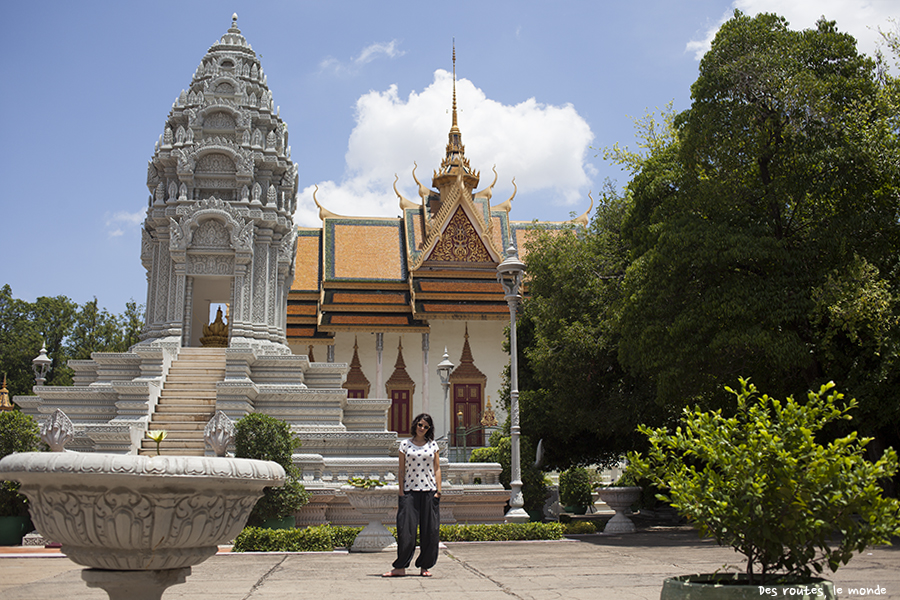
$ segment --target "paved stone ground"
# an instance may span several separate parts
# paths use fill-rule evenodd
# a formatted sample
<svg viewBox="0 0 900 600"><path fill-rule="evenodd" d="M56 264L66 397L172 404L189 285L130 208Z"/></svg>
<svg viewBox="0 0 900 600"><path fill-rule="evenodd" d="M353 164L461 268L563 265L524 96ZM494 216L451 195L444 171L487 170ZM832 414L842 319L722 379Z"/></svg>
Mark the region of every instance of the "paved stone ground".
<svg viewBox="0 0 900 600"><path fill-rule="evenodd" d="M197 566L185 584L173 586L163 595L164 600L272 600L352 598L405 600L438 599L443 600L658 599L664 577L717 570L724 565L741 565L740 556L707 540L701 540L687 527L648 528L633 535L610 536L594 535L554 542L449 543L442 547L433 577L381 578L393 559L391 553L351 554L345 552L284 554L219 554ZM105 591L88 588L81 579L81 567L56 553L17 554L17 548L0 550L0 598L7 600L35 600L47 598L106 600ZM842 591L838 598L874 597L900 599L900 546L870 548L830 577ZM850 595L849 588L884 589L880 595Z"/></svg>

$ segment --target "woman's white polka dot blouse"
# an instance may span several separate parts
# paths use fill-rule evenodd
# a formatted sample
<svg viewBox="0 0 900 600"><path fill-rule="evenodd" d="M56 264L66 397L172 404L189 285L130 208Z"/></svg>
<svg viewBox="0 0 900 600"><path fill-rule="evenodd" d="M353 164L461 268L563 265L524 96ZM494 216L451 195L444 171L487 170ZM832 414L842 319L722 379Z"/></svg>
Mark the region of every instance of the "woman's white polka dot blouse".
<svg viewBox="0 0 900 600"><path fill-rule="evenodd" d="M416 491L437 490L434 468L434 458L438 450L438 446L433 440L420 447L416 445L410 439L406 439L401 442L399 449L405 456L404 492L409 491Z"/></svg>

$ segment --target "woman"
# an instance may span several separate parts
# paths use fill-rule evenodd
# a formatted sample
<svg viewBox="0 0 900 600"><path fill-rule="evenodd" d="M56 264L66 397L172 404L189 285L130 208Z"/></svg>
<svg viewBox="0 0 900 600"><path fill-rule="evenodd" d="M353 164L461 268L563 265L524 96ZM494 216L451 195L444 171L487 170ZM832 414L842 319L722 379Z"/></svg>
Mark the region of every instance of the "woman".
<svg viewBox="0 0 900 600"><path fill-rule="evenodd" d="M422 577L431 577L430 569L436 562L438 554L439 534L439 505L441 493L441 472L438 446L434 441L434 427L432 417L424 413L415 417L412 424L414 436L401 442L399 452L398 484L399 490L397 519L398 555L391 571L384 573L384 577L404 577L415 551L417 526L420 539L420 551L416 564Z"/></svg>

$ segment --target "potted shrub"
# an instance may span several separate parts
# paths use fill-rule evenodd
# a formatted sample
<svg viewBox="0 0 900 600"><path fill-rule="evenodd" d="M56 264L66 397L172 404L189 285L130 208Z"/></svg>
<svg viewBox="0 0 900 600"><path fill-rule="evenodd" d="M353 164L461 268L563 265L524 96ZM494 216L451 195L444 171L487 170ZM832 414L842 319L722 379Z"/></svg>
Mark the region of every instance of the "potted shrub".
<svg viewBox="0 0 900 600"><path fill-rule="evenodd" d="M587 506L592 504L592 487L589 472L583 467L571 467L559 474L559 482L560 500L566 512L582 515L586 513Z"/></svg>
<svg viewBox="0 0 900 600"><path fill-rule="evenodd" d="M261 413L251 413L238 420L235 425L235 456L241 458L249 458L274 461L281 465L287 474L283 487L266 487L263 496L256 504L248 519L248 525L275 528L291 528L295 526L295 513L309 501L309 495L300 481L301 473L292 461L293 451L300 446L300 442L293 436L287 423L283 421Z"/></svg>
<svg viewBox="0 0 900 600"><path fill-rule="evenodd" d="M665 580L661 600L691 597L699 587L706 590L704 597L758 597L761 589L776 584L781 594L835 598L831 582L814 577L827 568L833 571L869 545L885 543L900 532L900 501L883 497L879 482L897 472L897 453L890 448L873 464L862 457L868 440L853 433L830 442L815 438L827 424L849 419L856 402L843 403L832 382L809 394L805 404L788 397L784 402L757 393L756 387L742 379L738 393L726 388L738 398L735 416L727 417L720 411L685 410L677 430L638 428L649 438L650 448L645 456L631 454L631 469L636 477L647 477L663 491L659 496L695 524L702 535L714 537L719 544L729 545L747 558L744 573L686 576Z"/></svg>
<svg viewBox="0 0 900 600"><path fill-rule="evenodd" d="M613 534L633 533L637 530L629 517L631 507L640 500L642 489L637 486L630 471L626 470L616 483L612 485L599 485L596 489L599 498L610 508L615 511L615 515L608 521L604 529L604 533Z"/></svg>
<svg viewBox="0 0 900 600"><path fill-rule="evenodd" d="M0 485L0 546L19 545L25 534L31 529L31 525L26 497L18 493L19 483L4 480ZM39 449L40 439L38 426L33 418L16 410L0 411L0 459L15 452L33 452Z"/></svg>

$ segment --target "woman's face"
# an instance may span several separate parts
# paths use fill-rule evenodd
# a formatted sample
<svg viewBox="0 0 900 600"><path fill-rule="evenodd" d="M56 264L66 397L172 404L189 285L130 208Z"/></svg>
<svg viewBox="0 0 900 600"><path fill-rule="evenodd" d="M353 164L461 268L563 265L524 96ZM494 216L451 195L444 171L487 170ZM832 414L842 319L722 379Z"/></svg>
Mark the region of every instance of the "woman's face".
<svg viewBox="0 0 900 600"><path fill-rule="evenodd" d="M417 435L425 436L430 427L425 419L420 419L414 424L415 430Z"/></svg>

